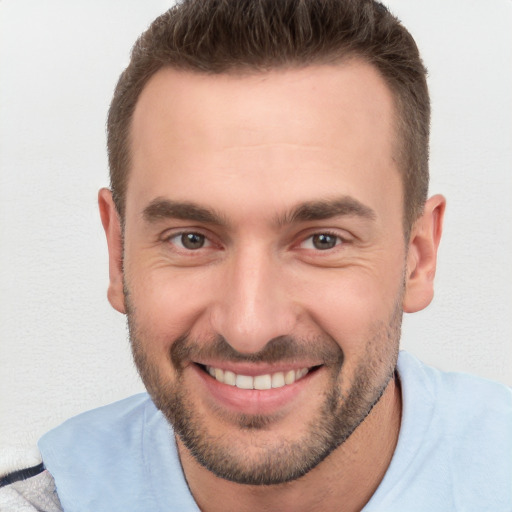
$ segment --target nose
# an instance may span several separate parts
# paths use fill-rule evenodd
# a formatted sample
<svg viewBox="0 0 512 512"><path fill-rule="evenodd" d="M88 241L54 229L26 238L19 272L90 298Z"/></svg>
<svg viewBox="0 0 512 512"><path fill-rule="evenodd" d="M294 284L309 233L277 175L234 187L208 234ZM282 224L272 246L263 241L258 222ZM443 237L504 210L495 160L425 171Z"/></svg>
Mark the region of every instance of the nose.
<svg viewBox="0 0 512 512"><path fill-rule="evenodd" d="M276 261L265 250L247 247L231 258L224 268L223 281L216 294L216 299L211 311L211 323L214 331L224 337L229 344L240 353L251 354L259 352L273 338L291 334L297 321L297 307L288 295L285 279Z"/></svg>

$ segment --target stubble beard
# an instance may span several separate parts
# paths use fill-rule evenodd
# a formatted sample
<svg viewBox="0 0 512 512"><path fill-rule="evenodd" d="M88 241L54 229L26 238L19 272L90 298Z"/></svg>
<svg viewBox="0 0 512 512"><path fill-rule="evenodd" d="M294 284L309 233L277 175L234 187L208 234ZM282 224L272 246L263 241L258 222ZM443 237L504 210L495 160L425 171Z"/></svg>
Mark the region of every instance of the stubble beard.
<svg viewBox="0 0 512 512"><path fill-rule="evenodd" d="M395 374L402 319L401 300L396 305L388 324L376 325L366 344L366 351L355 370L348 388L343 370L343 353L335 340L326 336L320 339L299 340L291 337L281 337L270 341L260 353L248 356L237 352L220 336L206 343L194 341L183 335L172 343L168 356L169 372L175 372L176 377L173 382L160 373L158 367L151 362L144 347L149 342L139 328L135 311L129 302L129 295L125 291L129 332L134 360L139 373L154 403L162 412L183 444L199 463L217 476L236 483L252 485L277 485L297 479L306 474L346 441L371 412ZM299 357L307 353L322 358L330 372L330 384L323 396L319 397L319 407L309 420L300 439L293 441L283 437L274 436L271 443L265 432L277 418L269 416L240 414L230 415L226 434L216 436L209 432L208 421L195 410L193 398L183 381L183 370L187 363L202 355L213 355L222 360L261 362L274 362ZM237 428L249 438L248 442L238 447L229 428ZM248 457L248 443L251 449Z"/></svg>

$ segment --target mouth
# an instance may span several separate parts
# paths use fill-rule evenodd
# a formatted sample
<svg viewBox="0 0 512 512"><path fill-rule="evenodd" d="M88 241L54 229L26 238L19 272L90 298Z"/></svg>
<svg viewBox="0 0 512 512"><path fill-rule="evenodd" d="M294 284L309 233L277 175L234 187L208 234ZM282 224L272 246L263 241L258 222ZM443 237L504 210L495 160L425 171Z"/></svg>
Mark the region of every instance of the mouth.
<svg viewBox="0 0 512 512"><path fill-rule="evenodd" d="M196 362L190 366L195 370L191 375L196 375L203 384L202 391L205 401L218 414L223 410L238 414L257 415L266 415L283 414L299 402L305 393L312 393L309 383L313 382L316 375L321 373L325 365L311 366L304 366L297 364L293 369L289 366L258 368L251 364L226 364L226 366L213 362L209 364Z"/></svg>
<svg viewBox="0 0 512 512"><path fill-rule="evenodd" d="M250 375L238 374L232 371L216 367L205 365L198 365L217 382L245 390L261 390L261 391L279 388L291 385L302 379L307 375L317 370L320 366L306 367L256 375Z"/></svg>

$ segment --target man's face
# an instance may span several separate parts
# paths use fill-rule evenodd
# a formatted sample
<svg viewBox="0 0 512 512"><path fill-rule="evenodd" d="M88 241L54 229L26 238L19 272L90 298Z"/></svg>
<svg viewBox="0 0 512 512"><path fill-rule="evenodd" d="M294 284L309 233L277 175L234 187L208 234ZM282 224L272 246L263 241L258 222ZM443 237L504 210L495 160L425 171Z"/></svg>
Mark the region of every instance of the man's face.
<svg viewBox="0 0 512 512"><path fill-rule="evenodd" d="M243 483L278 483L302 476L342 443L365 418L392 377L398 350L404 281L405 248L402 225L402 186L394 155L394 116L392 95L374 68L357 61L335 66L320 66L244 76L224 75L211 76L163 69L145 86L136 108L131 134L132 162L127 191L124 242L124 289L133 350L140 373L155 402L173 424L180 440L199 462L219 476Z"/></svg>

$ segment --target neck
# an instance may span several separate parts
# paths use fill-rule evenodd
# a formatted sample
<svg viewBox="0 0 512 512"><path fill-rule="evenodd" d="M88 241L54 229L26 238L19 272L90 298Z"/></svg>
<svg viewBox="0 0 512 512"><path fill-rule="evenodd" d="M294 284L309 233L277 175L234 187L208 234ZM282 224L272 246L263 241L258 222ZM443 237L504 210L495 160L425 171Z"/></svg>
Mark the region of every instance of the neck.
<svg viewBox="0 0 512 512"><path fill-rule="evenodd" d="M361 510L377 489L390 463L397 443L401 416L401 396L398 379L392 379L381 398L364 421L345 442L316 467L304 476L294 481L283 484L267 486L253 486L234 483L218 477L199 464L178 439L177 443L183 469L190 489L202 512L243 512L264 511L299 512L332 511L355 512Z"/></svg>

